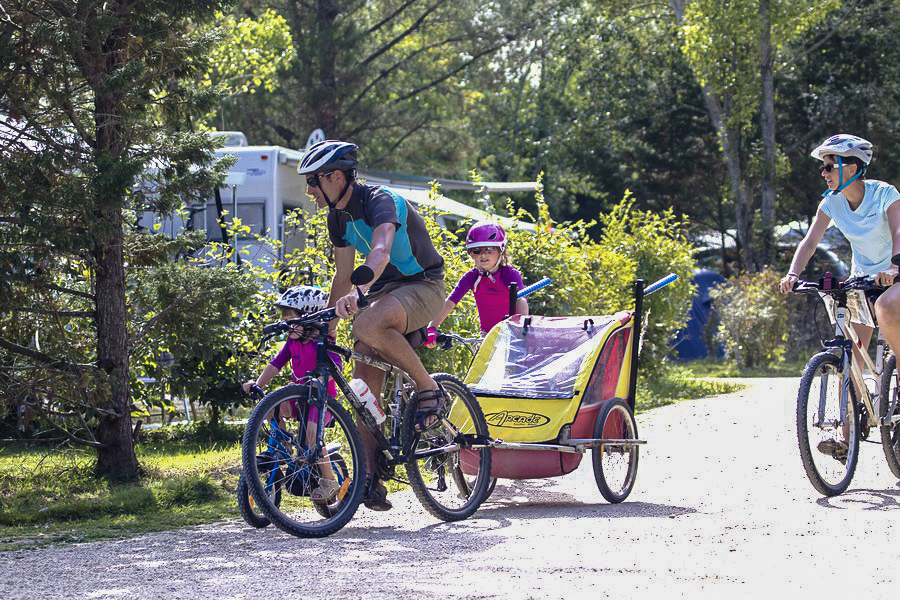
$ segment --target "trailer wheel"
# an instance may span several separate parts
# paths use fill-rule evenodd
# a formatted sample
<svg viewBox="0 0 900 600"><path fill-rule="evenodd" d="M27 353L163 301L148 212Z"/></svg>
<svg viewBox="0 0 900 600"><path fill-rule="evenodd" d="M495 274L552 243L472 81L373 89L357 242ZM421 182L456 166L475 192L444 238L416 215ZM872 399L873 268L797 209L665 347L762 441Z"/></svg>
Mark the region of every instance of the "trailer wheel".
<svg viewBox="0 0 900 600"><path fill-rule="evenodd" d="M601 494L609 503L620 503L628 497L634 485L638 464L639 445L610 443L592 448L592 457L595 479ZM598 415L593 434L594 439L626 440L638 440L636 423L629 405L620 399L611 399L605 403Z"/></svg>

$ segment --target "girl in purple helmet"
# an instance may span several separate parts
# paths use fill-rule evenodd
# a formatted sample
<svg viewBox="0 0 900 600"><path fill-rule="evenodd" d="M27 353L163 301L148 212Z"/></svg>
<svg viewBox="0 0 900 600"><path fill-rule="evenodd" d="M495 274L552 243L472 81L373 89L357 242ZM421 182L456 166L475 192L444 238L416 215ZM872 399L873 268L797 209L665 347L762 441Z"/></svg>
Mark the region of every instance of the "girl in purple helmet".
<svg viewBox="0 0 900 600"><path fill-rule="evenodd" d="M510 314L510 284L516 284L519 290L524 288L523 279L518 270L509 265L506 253L506 237L504 229L499 225L482 221L474 224L469 230L466 237L466 249L475 264L474 268L463 275L452 292L447 298L439 314L429 325L426 345L432 348L435 344L436 330L468 291L472 290L478 311L482 335ZM516 300L516 313L528 315L527 301L522 297Z"/></svg>

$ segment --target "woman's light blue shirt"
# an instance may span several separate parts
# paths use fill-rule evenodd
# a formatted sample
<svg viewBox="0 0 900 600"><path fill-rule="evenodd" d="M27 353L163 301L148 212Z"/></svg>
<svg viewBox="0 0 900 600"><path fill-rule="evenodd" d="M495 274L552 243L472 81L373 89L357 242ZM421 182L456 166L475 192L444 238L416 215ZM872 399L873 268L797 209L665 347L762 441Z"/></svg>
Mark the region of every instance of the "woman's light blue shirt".
<svg viewBox="0 0 900 600"><path fill-rule="evenodd" d="M887 217L887 208L900 198L900 193L894 186L878 180L866 180L864 198L856 210L852 210L843 193L830 194L823 199L819 206L823 213L829 216L850 243L852 252L851 274L874 275L891 267L892 240Z"/></svg>

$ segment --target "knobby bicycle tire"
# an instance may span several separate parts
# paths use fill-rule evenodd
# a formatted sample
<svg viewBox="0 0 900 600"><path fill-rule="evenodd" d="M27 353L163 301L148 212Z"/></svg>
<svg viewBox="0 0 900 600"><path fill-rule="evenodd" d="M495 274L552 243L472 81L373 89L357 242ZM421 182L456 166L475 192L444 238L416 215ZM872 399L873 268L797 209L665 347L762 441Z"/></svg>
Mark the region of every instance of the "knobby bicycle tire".
<svg viewBox="0 0 900 600"><path fill-rule="evenodd" d="M847 489L855 472L859 453L859 411L855 392L851 384L849 391L848 408L849 412L846 425L849 429L847 440L846 462L842 463L833 457L823 453L818 446L829 439L838 440L838 435L843 439L843 431L827 433L823 428L810 427L809 417L809 400L815 401L814 409L818 411L818 397L811 399L810 394L818 377L819 385L823 375L831 371L838 391L837 398L831 398L827 408L831 409L827 416L839 417L839 410L841 375L841 361L839 357L829 352L823 352L813 356L808 362L803 372L798 392L796 422L799 450L804 469L813 487L820 493L826 496L833 496L841 493ZM814 448L810 436L820 437L819 443ZM826 472L833 469L836 477L828 477ZM814 414L820 421L824 418L815 411ZM835 463L843 465L838 467Z"/></svg>
<svg viewBox="0 0 900 600"><path fill-rule="evenodd" d="M237 503L241 514L246 523L256 528L266 528L271 522L269 518L255 510L255 502L250 495L249 487L243 473L240 474L237 490ZM282 491L280 486L275 494L281 495ZM280 505L280 497L274 501Z"/></svg>
<svg viewBox="0 0 900 600"><path fill-rule="evenodd" d="M424 432L415 431L416 398L412 398L406 406L401 427L401 437L404 449L412 448L412 452L405 465L409 483L419 501L430 514L444 521L455 521L467 518L474 513L487 496L490 482L491 462L490 448L465 448L424 457L423 453L448 445L460 434L488 437L488 427L477 399L467 386L454 376L441 373L432 376L453 399L443 422Z"/></svg>
<svg viewBox="0 0 900 600"><path fill-rule="evenodd" d="M890 470L895 477L900 478L900 421L886 425L880 425L880 431L883 451ZM885 417L883 413L887 411L891 402L897 394L898 388L896 374L896 356L892 354L885 363L881 377L879 406L882 413L878 417ZM900 414L900 402L898 402L893 411L893 415Z"/></svg>
<svg viewBox="0 0 900 600"><path fill-rule="evenodd" d="M328 398L327 409L332 415L332 424L326 429L331 435L340 436L342 446L340 452L342 462L348 470L349 481L339 502L324 514L308 498L308 482L298 480L296 475L286 480L280 504L276 505L266 492L263 481L260 477L258 454L260 440L268 437L269 422L267 418L270 412L291 399L304 402L310 388L300 385L288 385L273 391L264 397L252 411L246 426L242 442L242 468L249 490L259 509L277 527L283 531L299 537L325 537L338 531L352 519L361 501L365 485L365 456L360 436L352 415L336 400ZM286 464L284 474L289 477L290 471ZM306 520L301 522L300 515Z"/></svg>

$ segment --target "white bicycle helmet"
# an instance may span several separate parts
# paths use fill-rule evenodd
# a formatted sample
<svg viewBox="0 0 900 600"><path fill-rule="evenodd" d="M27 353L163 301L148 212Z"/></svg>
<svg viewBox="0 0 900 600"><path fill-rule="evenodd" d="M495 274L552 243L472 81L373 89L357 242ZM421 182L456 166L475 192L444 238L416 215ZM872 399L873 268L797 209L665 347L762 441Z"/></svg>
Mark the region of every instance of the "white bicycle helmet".
<svg viewBox="0 0 900 600"><path fill-rule="evenodd" d="M828 138L818 146L811 152L811 156L820 160L824 160L824 156L833 155L840 157L852 157L857 158L867 165L871 162L873 155L873 147L870 142L860 137L848 134L838 134Z"/></svg>
<svg viewBox="0 0 900 600"><path fill-rule="evenodd" d="M299 175L313 174L325 171L338 170L345 171L354 169L358 166L357 151L357 145L337 140L326 140L313 145L305 153L297 167L297 171Z"/></svg>
<svg viewBox="0 0 900 600"><path fill-rule="evenodd" d="M301 314L306 314L321 311L326 307L328 299L327 293L320 288L305 285L288 288L275 303L277 307L294 309Z"/></svg>

